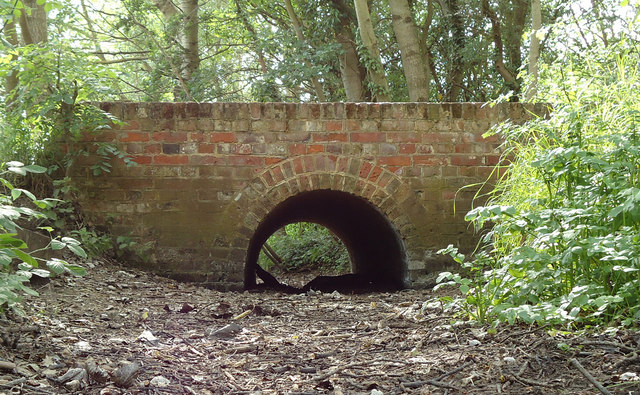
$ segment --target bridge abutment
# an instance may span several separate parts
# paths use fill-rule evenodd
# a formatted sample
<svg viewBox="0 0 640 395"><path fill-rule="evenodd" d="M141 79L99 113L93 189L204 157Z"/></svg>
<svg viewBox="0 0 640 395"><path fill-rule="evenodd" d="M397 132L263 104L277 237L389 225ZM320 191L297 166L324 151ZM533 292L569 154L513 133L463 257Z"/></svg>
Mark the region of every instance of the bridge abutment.
<svg viewBox="0 0 640 395"><path fill-rule="evenodd" d="M101 108L122 120L123 124L99 133L88 133L78 145L95 153L95 143L112 143L138 163L134 168L117 162L110 173L94 175L90 166L101 160L97 154L81 159L71 171L80 192L83 209L94 224L108 225L114 235L130 236L141 243L152 242L146 262L136 258L137 264L169 276L223 289L238 289L254 280L253 270L261 244L276 230L287 223L302 221L317 222L331 229L345 242L356 270L370 272L407 286L418 287L430 281L429 273L437 273L448 261L434 252L452 243L464 251L472 249L477 240L464 218L476 191L472 188L459 191L463 186L485 181L500 158L500 141L494 136L486 138L482 135L500 121L522 122L546 111L543 107L504 102L493 107L479 103L305 103L98 103Z"/></svg>

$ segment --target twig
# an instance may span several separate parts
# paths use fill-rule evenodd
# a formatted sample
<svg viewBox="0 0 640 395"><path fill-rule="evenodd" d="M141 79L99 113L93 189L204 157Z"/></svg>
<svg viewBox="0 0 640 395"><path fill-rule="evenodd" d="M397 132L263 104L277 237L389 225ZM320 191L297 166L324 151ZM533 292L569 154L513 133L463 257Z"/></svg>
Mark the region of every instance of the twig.
<svg viewBox="0 0 640 395"><path fill-rule="evenodd" d="M524 384L533 386L538 387L545 387L554 388L553 385L546 383L530 379L523 378L516 374L510 374L512 375L507 375L507 377L511 377L513 380L518 381Z"/></svg>
<svg viewBox="0 0 640 395"><path fill-rule="evenodd" d="M601 384L597 381L595 379L580 363L576 358L572 358L569 362L573 365L586 377L602 394L606 395L610 395L613 394L609 391Z"/></svg>
<svg viewBox="0 0 640 395"><path fill-rule="evenodd" d="M11 362L4 361L0 361L0 370L12 370L16 368L16 364Z"/></svg>
<svg viewBox="0 0 640 395"><path fill-rule="evenodd" d="M583 345L602 346L608 346L618 348L622 351L626 352L627 353L634 351L634 349L625 345L610 341L584 341L579 343Z"/></svg>
<svg viewBox="0 0 640 395"><path fill-rule="evenodd" d="M27 379L23 377L3 384L0 384L0 387L5 388L11 388L17 385L25 383Z"/></svg>
<svg viewBox="0 0 640 395"><path fill-rule="evenodd" d="M467 367L471 365L473 363L472 361L468 361L462 365L452 371L446 372L435 378L431 380L434 381L439 381L449 376L457 373L463 370Z"/></svg>
<svg viewBox="0 0 640 395"><path fill-rule="evenodd" d="M449 384L434 380L427 380L427 381L405 382L400 384L404 387L407 388L417 388L421 387L425 385L431 385L444 388L455 390L459 390L461 389L457 387Z"/></svg>
<svg viewBox="0 0 640 395"><path fill-rule="evenodd" d="M411 382L403 382L402 385L407 388L417 388L421 387L425 385L430 385L457 390L459 390L459 388L449 384L444 383L439 381L449 376L457 373L463 370L474 362L468 361L460 366L448 372L446 372L435 378L430 380L419 381Z"/></svg>
<svg viewBox="0 0 640 395"><path fill-rule="evenodd" d="M338 366L329 369L322 374L314 376L312 380L320 382L325 380L332 376L332 375L341 371L349 368L366 364L366 362L355 362L347 364Z"/></svg>

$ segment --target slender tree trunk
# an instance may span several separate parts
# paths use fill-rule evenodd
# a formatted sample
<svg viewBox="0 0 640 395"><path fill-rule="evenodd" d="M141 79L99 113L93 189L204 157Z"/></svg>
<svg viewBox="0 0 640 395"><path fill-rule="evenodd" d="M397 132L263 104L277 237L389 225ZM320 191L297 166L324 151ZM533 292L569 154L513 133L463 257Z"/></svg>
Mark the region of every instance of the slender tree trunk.
<svg viewBox="0 0 640 395"><path fill-rule="evenodd" d="M364 97L364 83L366 71L359 60L352 29L352 25L357 25L354 12L344 0L332 0L334 6L341 13L339 26L336 32L336 40L342 47L343 53L339 58L341 77L347 101L354 102L362 101Z"/></svg>
<svg viewBox="0 0 640 395"><path fill-rule="evenodd" d="M23 11L21 14L20 23L23 41L26 45L33 44L37 44L47 42L48 38L48 26L47 13L44 8L44 2L39 5L37 0L22 0L25 7L31 10L31 12L27 12Z"/></svg>
<svg viewBox="0 0 640 395"><path fill-rule="evenodd" d="M518 86L515 71L510 70L504 62L504 47L501 28L499 19L496 13L490 6L488 0L482 0L481 5L482 12L491 22L492 33L494 44L494 60L497 71L503 78L507 86L515 92L517 92Z"/></svg>
<svg viewBox="0 0 640 395"><path fill-rule="evenodd" d="M182 36L182 45L184 49L184 56L182 68L182 75L184 80L188 81L192 78L193 74L198 68L200 63L199 50L199 35L198 37L199 20L198 11L199 7L198 0L182 0L182 7L184 26L184 32Z"/></svg>
<svg viewBox="0 0 640 395"><path fill-rule="evenodd" d="M407 0L389 0L392 18L394 32L400 49L404 73L407 83L410 100L415 102L419 101L423 102L429 100L430 71L428 67L429 61L426 55L421 52L416 29L412 16L410 7Z"/></svg>
<svg viewBox="0 0 640 395"><path fill-rule="evenodd" d="M463 19L458 15L459 11L459 7L458 0L448 0L448 13L447 17L450 24L454 47L452 49L453 53L451 65L448 75L449 92L447 94L447 100L451 102L459 101L460 94L463 88L462 83L464 75L464 71L463 56L462 52L464 48L465 38L463 23Z"/></svg>
<svg viewBox="0 0 640 395"><path fill-rule="evenodd" d="M18 81L17 72L13 70L9 72L5 78L5 95L6 105L7 109L11 109L14 98L10 95L18 85ZM14 47L18 47L19 43L14 17L6 22L4 30L4 34L6 41ZM12 54L11 58L12 62L16 57Z"/></svg>
<svg viewBox="0 0 640 395"><path fill-rule="evenodd" d="M388 93L389 87L381 60L377 40L373 28L367 0L354 0L354 5L362 42L368 53L369 60L367 68L372 80L375 85L373 94L376 101L390 101Z"/></svg>
<svg viewBox="0 0 640 395"><path fill-rule="evenodd" d="M293 7L290 0L285 0L285 6L292 25L298 39L302 44L305 40L301 24ZM323 88L318 79L312 76L311 81L318 101L325 102L326 98L324 94ZM305 61L306 66L311 68L310 62Z"/></svg>
<svg viewBox="0 0 640 395"><path fill-rule="evenodd" d="M531 0L532 28L529 56L529 72L531 80L526 95L526 100L530 100L535 97L537 92L538 76L538 61L540 54L540 42L538 34L541 28L541 4L540 0Z"/></svg>

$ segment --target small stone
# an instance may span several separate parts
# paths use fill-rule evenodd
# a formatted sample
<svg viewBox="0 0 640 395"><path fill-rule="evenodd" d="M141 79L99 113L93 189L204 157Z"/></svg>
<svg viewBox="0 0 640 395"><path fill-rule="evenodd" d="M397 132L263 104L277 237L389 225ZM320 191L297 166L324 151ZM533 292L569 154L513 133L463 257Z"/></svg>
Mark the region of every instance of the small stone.
<svg viewBox="0 0 640 395"><path fill-rule="evenodd" d="M516 362L515 358L508 356L503 358L503 361L508 364L515 364Z"/></svg>
<svg viewBox="0 0 640 395"><path fill-rule="evenodd" d="M626 372L620 375L620 380L623 381L640 381L640 377L634 372Z"/></svg>
<svg viewBox="0 0 640 395"><path fill-rule="evenodd" d="M482 343L478 340L474 339L470 340L469 339L468 344L471 346L477 346L481 344Z"/></svg>
<svg viewBox="0 0 640 395"><path fill-rule="evenodd" d="M64 384L65 388L69 390L70 391L75 392L81 389L83 386L82 382L81 382L78 380L73 380Z"/></svg>
<svg viewBox="0 0 640 395"><path fill-rule="evenodd" d="M168 386L170 384L170 380L166 378L163 376L154 376L150 381L150 385L157 387L163 388Z"/></svg>
<svg viewBox="0 0 640 395"><path fill-rule="evenodd" d="M383 395L383 392L377 389L372 389L370 395Z"/></svg>
<svg viewBox="0 0 640 395"><path fill-rule="evenodd" d="M230 324L225 326L217 330L207 329L205 333L208 336L212 337L225 338L229 338L233 337L241 331L242 331L242 327L235 323Z"/></svg>
<svg viewBox="0 0 640 395"><path fill-rule="evenodd" d="M80 341L74 344L75 348L79 351L83 351L84 352L89 351L93 348L92 347L88 342L84 341Z"/></svg>

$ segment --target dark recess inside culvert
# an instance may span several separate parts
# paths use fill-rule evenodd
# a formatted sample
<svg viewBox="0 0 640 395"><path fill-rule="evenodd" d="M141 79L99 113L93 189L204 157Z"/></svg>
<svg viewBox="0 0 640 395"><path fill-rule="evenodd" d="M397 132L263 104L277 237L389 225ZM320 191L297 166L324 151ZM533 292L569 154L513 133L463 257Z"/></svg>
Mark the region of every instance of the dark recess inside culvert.
<svg viewBox="0 0 640 395"><path fill-rule="evenodd" d="M353 272L364 274L373 280L375 289L386 290L404 288L407 265L406 250L398 233L386 217L368 201L348 193L329 190L319 190L304 192L289 198L274 208L259 225L250 242L245 271L245 288L252 288L256 283L255 270L262 245L275 231L288 224L299 222L314 222L326 227L341 239L349 252Z"/></svg>

